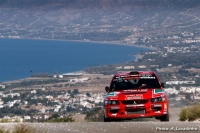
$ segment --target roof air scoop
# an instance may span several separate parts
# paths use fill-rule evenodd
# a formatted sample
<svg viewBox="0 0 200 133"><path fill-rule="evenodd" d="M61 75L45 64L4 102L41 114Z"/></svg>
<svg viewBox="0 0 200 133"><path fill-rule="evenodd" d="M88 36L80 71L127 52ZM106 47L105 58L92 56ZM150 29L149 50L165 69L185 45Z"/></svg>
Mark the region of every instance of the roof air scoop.
<svg viewBox="0 0 200 133"><path fill-rule="evenodd" d="M133 71L128 74L132 75L139 75L139 72L135 71Z"/></svg>

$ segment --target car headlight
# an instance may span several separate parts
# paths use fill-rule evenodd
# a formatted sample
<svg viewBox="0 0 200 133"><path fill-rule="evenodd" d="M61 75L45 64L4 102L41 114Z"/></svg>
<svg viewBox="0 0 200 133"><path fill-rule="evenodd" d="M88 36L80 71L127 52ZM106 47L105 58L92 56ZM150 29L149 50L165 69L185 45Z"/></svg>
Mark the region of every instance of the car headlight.
<svg viewBox="0 0 200 133"><path fill-rule="evenodd" d="M118 103L116 101L112 101L113 106L114 105Z"/></svg>
<svg viewBox="0 0 200 133"><path fill-rule="evenodd" d="M107 99L106 101L105 99L104 104L107 105L108 103Z"/></svg>
<svg viewBox="0 0 200 133"><path fill-rule="evenodd" d="M112 100L105 100L104 103L106 105L118 105L120 103L118 101Z"/></svg>
<svg viewBox="0 0 200 133"><path fill-rule="evenodd" d="M152 98L151 101L152 103L157 102L164 102L165 100L165 98L163 97L159 97L157 98Z"/></svg>

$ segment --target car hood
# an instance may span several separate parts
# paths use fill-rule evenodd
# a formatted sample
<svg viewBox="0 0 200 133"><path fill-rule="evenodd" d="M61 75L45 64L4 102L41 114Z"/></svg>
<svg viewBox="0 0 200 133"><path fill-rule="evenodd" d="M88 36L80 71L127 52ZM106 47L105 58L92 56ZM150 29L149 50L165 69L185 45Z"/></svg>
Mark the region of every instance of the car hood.
<svg viewBox="0 0 200 133"><path fill-rule="evenodd" d="M105 98L107 100L135 100L144 99L148 99L156 97L163 97L164 93L162 89L136 89L132 90L128 90L116 91L107 93L107 94Z"/></svg>

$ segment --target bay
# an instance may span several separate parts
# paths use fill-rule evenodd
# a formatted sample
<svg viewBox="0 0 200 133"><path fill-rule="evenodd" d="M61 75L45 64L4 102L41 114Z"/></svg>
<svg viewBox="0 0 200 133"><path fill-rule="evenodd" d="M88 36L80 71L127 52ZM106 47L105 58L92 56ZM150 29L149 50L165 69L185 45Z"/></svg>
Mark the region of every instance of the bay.
<svg viewBox="0 0 200 133"><path fill-rule="evenodd" d="M35 73L52 73L56 72L60 74L71 72L80 71L86 68L91 66L104 65L123 63L135 60L134 54L138 53L142 51L148 51L148 48L144 48L124 45L102 44L103 43L89 42L63 41L53 40L39 40L17 39L0 39L0 82L10 81L29 77Z"/></svg>

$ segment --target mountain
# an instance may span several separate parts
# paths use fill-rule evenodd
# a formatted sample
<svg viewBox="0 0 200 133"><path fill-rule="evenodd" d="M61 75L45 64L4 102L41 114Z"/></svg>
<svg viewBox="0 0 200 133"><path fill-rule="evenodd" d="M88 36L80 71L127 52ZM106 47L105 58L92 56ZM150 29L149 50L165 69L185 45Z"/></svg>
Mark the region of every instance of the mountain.
<svg viewBox="0 0 200 133"><path fill-rule="evenodd" d="M79 9L89 8L94 9L94 8L103 9L114 9L118 8L123 9L138 7L144 7L142 8L149 7L147 8L158 7L163 7L174 8L172 7L184 8L193 7L200 3L198 0L27 0L1 0L0 3L1 7L23 8L32 8L42 6L45 8L49 6L49 7L53 8L60 7Z"/></svg>
<svg viewBox="0 0 200 133"><path fill-rule="evenodd" d="M137 35L147 35L152 34L152 31L156 32L167 32L166 35L179 30L178 33L184 30L196 30L199 26L199 20L200 14L199 10L200 4L200 0L0 0L0 13L1 17L0 22L0 27L1 37L11 37L34 38L45 38L81 40L86 39L86 40L109 41L120 40L127 39L128 36Z"/></svg>

